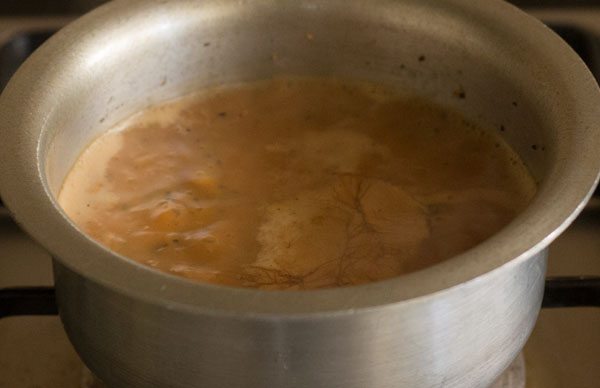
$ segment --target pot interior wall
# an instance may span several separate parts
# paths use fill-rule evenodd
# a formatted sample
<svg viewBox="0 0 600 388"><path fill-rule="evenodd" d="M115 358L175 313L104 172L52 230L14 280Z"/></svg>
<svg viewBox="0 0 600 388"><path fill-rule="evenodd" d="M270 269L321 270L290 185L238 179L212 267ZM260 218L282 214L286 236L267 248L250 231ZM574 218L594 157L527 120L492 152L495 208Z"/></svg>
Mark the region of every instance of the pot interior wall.
<svg viewBox="0 0 600 388"><path fill-rule="evenodd" d="M89 25L90 34L83 36L76 49L70 51L57 44L57 49L66 51L61 62L52 65L63 70L64 75L41 87L54 87L58 90L55 108L48 116L48 128L40 148L50 190L56 196L65 177L82 150L99 134L140 109L208 86L267 78L280 74L333 76L375 81L392 86L402 93L424 97L460 111L470 119L499 132L523 158L536 178L541 181L552 161L552 153L556 140L551 128L536 112L541 111L531 79L537 77L539 86L547 81L535 73L537 65L545 65L539 53L531 52L528 58L521 57L523 48L508 43L515 40L511 31L498 31L498 26L454 8L451 2L419 1L380 2L372 6L367 3L334 1L324 3L263 1L245 5L229 2L173 2L144 12L125 11L122 18Z"/></svg>

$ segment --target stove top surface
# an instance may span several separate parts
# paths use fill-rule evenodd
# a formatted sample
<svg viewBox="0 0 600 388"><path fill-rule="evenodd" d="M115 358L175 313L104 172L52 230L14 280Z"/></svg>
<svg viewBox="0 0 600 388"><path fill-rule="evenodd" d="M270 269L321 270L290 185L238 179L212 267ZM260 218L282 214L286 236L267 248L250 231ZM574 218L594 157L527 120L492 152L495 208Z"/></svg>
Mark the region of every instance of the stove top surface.
<svg viewBox="0 0 600 388"><path fill-rule="evenodd" d="M600 379L600 308L559 308L541 311L536 327L523 352L493 388L598 388ZM69 342L58 318L54 316L28 316L0 319L0 388L74 388L78 387L101 388L80 360ZM600 197L596 196L572 226L552 244L549 257L548 275L555 276L579 275L600 275ZM0 287L52 285L51 257L19 229L0 206ZM0 89L6 83L12 73L32 51L56 30L69 21L70 17L0 18ZM583 58L595 74L600 77L600 8L580 9L558 9L532 10L533 14L552 24Z"/></svg>

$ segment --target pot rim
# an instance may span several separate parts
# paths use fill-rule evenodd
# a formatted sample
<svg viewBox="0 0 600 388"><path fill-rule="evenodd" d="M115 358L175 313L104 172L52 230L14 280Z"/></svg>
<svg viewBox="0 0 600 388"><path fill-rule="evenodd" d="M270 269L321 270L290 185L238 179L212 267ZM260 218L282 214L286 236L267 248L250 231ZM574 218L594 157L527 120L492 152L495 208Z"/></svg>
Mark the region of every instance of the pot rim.
<svg viewBox="0 0 600 388"><path fill-rule="evenodd" d="M515 265L541 251L568 226L583 208L597 183L600 160L600 94L593 76L582 61L565 42L539 21L503 1L472 2L457 0L447 0L446 3L497 22L503 31L510 29L519 30L524 43L554 47L548 55L568 82L561 86L561 95L548 95L547 109L565 110L564 116L573 118L571 132L579 135L568 156L554 172L549 184L542 186L530 206L506 228L474 248L436 265L396 278L358 286L319 290L278 292L236 288L195 282L160 272L111 252L82 234L66 216L54 199L45 180L43 157L40 144L49 112L42 109L57 98L52 90L39 88L38 74L57 78L69 73L69 68L56 65L62 61L61 55L95 38L84 34L95 25L95 35L102 35L104 22L121 14L133 15L149 6L160 8L178 2L174 0L152 1L123 1L111 2L84 16L56 34L30 57L13 78L0 98L0 193L16 221L54 256L57 262L91 281L148 303L162 304L167 308L203 314L250 316L277 319L294 317L337 316L431 296L470 281L482 281L488 273L508 265ZM570 98L572 102L568 108L561 106L562 98ZM60 290L60 276L56 280Z"/></svg>

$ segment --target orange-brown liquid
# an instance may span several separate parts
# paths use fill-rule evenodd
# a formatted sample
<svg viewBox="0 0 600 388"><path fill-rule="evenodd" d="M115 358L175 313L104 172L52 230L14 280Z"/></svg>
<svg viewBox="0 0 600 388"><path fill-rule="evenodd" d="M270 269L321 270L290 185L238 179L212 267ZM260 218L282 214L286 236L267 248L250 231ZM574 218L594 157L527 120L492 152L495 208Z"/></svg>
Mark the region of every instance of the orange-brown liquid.
<svg viewBox="0 0 600 388"><path fill-rule="evenodd" d="M514 152L493 133L476 127L457 114L423 101L399 96L379 86L327 79L281 78L274 80L212 90L154 107L129 119L123 126L100 137L82 154L65 181L59 200L68 215L90 236L116 252L157 269L200 281L236 286L269 289L307 289L353 285L385 279L427 267L473 247L502 228L523 209L535 193L534 181Z"/></svg>

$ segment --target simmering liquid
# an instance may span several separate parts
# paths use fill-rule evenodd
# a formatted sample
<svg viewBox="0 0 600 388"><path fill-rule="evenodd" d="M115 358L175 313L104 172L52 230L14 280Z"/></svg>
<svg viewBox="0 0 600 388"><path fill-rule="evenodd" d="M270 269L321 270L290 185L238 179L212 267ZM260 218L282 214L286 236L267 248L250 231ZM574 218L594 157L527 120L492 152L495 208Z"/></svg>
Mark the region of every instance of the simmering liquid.
<svg viewBox="0 0 600 388"><path fill-rule="evenodd" d="M281 78L273 80L210 90L151 108L97 139L82 154L65 181L59 200L65 211L83 231L112 250L156 269L199 281L245 287L284 290L348 286L390 278L427 267L465 251L497 232L525 207L535 193L535 183L518 157L495 133L478 128L458 114L421 100L399 96L384 88L368 84L327 79Z"/></svg>

